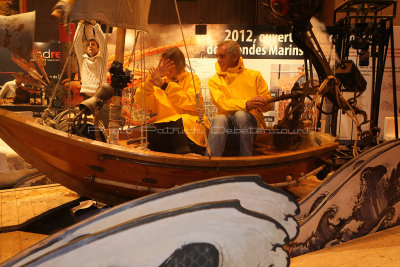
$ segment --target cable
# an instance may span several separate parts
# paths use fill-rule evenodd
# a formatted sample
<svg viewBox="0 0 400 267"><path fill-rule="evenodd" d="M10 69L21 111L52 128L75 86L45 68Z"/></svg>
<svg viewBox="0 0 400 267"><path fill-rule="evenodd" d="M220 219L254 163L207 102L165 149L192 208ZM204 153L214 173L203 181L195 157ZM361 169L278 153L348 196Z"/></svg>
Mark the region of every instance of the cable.
<svg viewBox="0 0 400 267"><path fill-rule="evenodd" d="M175 7L179 23L182 36L189 66L190 70L196 98L196 103L198 114L199 120L199 124L201 124L203 129L203 135L205 140L207 153L211 157L211 153L208 140L208 137L206 133L206 129L204 124L203 117L204 117L203 112L204 107L202 107L200 101L199 96L199 92L197 92L196 84L194 79L193 70L191 66L191 62L189 56L186 43L186 40L184 36L182 25L179 11L178 7L177 2L178 1L174 0Z"/></svg>

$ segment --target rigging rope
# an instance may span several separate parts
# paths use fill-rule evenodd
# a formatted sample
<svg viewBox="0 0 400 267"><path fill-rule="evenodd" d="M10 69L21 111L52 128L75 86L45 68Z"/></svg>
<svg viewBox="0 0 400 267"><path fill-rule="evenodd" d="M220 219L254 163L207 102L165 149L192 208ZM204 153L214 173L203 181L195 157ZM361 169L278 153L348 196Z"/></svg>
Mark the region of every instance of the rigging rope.
<svg viewBox="0 0 400 267"><path fill-rule="evenodd" d="M135 29L135 38L134 43L130 56L128 60L128 67L132 62L132 78L131 76L132 86L130 92L130 107L129 111L128 128L130 128L131 118L132 110L133 108L134 96L136 92L136 91L134 88L135 70L136 56L135 49L136 51L136 46L140 31L136 31Z"/></svg>
<svg viewBox="0 0 400 267"><path fill-rule="evenodd" d="M146 145L148 143L147 126L148 126L147 121L147 98L145 93L143 94L142 92L141 96L141 100L144 105L145 108L141 110L141 121L144 122L144 126L142 123L141 132L141 145L140 147L144 149L148 149ZM143 88L146 77L145 66L146 68L145 59L145 51L144 53L145 45L145 34L143 24L144 26L144 20L143 11L140 15L141 24L142 28L140 32L142 33L141 44L140 42L141 48L141 56L140 63L141 61L140 82L141 90L143 93Z"/></svg>
<svg viewBox="0 0 400 267"><path fill-rule="evenodd" d="M48 109L49 108L52 102L55 97L56 91L56 87L57 89L59 85L61 80L61 76L62 78L65 72L67 64L73 64L69 62L70 60L69 61L74 45L76 40L74 39L70 48L68 54L66 61L61 72L59 80L58 80L56 85L53 89L52 95L48 105ZM69 24L68 22L68 26L69 28Z"/></svg>
<svg viewBox="0 0 400 267"><path fill-rule="evenodd" d="M206 145L207 154L211 156L210 148L209 146L208 137L206 133L206 126L205 128L203 117L204 117L203 112L203 107L200 102L199 93L197 90L194 78L193 71L187 48L186 40L184 36L181 20L178 6L176 0L174 0L175 7L178 19L181 32L183 40L187 58L191 75L194 88L195 92L196 103L198 114L199 120L199 124L201 124L203 129L203 133Z"/></svg>
<svg viewBox="0 0 400 267"><path fill-rule="evenodd" d="M361 135L361 132L360 123L357 117L357 115L353 108L344 97L339 88L339 82L335 76L331 75L329 75L322 83L319 88L316 94L312 103L312 106L314 106L314 110L317 106L315 103L327 85L329 81L333 80L335 84L335 89L336 101L341 109L348 115L351 120L355 123L357 131L357 137L354 144L353 149L353 155L356 156L358 155L357 146L358 141ZM316 113L316 109L314 112L313 120L313 126L315 122ZM342 104L343 102L345 105L344 107Z"/></svg>

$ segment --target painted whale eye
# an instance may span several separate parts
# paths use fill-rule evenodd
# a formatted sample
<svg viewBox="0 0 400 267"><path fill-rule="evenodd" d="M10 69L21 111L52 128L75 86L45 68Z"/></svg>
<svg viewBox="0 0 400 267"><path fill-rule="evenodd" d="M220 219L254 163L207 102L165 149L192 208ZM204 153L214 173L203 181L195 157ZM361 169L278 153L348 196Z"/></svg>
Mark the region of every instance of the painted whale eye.
<svg viewBox="0 0 400 267"><path fill-rule="evenodd" d="M288 0L272 0L270 1L271 7L274 12L275 13L280 16L284 16L288 14L290 10L290 5Z"/></svg>

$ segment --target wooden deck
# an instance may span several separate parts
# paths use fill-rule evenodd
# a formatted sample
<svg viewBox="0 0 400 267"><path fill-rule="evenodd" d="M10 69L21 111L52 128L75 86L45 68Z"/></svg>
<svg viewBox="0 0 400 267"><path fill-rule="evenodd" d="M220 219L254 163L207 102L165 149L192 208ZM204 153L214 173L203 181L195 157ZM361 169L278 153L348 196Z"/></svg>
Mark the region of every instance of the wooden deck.
<svg viewBox="0 0 400 267"><path fill-rule="evenodd" d="M39 186L15 189L3 190L0 191L0 263L4 261L30 246L38 242L48 235L18 231L9 232L8 229L22 225L33 218L40 216L54 209L79 198L79 196L74 192L58 184Z"/></svg>

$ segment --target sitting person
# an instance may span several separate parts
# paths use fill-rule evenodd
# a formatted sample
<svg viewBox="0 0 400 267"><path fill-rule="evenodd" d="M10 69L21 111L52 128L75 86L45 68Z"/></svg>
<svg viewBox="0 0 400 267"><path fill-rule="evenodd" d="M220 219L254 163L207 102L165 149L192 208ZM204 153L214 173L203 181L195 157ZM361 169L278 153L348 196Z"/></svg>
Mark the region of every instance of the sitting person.
<svg viewBox="0 0 400 267"><path fill-rule="evenodd" d="M196 102L196 91L198 94L202 110L203 104L203 100L200 91L200 87L201 83L197 75L193 74L193 79L190 72L186 71L185 57L180 49L176 47L172 47L162 54L159 64L156 68L151 68L142 88L138 89L135 96L135 102L142 108L146 105L146 109L156 113L158 118L153 127L150 126L147 131L149 144L148 148L155 151L165 152L170 153L185 154L191 153L204 154L204 148L206 145L203 132L203 127L197 121L199 120ZM205 115L203 115L204 124L209 127L209 123Z"/></svg>
<svg viewBox="0 0 400 267"><path fill-rule="evenodd" d="M213 118L208 138L212 156L223 156L225 149L228 137L234 137L235 143L239 145L239 156L251 156L253 153L253 145L257 135L257 128L265 129L265 125L264 118L262 113L272 109L272 103L268 103L271 96L268 90L268 86L259 71L251 70L244 67L243 60L241 56L240 46L235 42L231 40L221 41L217 46L217 58L216 69L217 73L209 80L208 84L212 101L217 108L217 115Z"/></svg>
<svg viewBox="0 0 400 267"><path fill-rule="evenodd" d="M24 73L18 73L15 75L15 79L7 82L3 85L2 89L0 92L0 99L6 98L7 99L12 99L15 97L16 93L16 89L19 87L24 86L24 85L21 78L23 74Z"/></svg>

